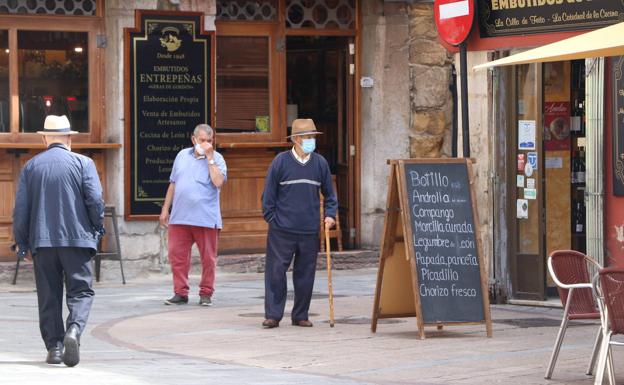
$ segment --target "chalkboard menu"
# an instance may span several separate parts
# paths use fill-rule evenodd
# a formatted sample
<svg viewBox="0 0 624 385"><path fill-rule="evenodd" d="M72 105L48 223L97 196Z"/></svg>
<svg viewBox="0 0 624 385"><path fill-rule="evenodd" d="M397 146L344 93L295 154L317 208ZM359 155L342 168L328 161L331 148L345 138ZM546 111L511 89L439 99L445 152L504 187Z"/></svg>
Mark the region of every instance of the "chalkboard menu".
<svg viewBox="0 0 624 385"><path fill-rule="evenodd" d="M150 11L136 10L136 29L125 29L125 36L126 138L126 206L125 219L156 219L160 212L169 183L169 178L175 157L181 149L192 146L190 137L195 126L201 123L213 124L213 94L214 32L203 32L203 13Z"/></svg>
<svg viewBox="0 0 624 385"><path fill-rule="evenodd" d="M478 0L479 29L481 37L490 37L520 35L590 29L599 28L620 22L624 13L624 0L576 0L572 1L566 0Z"/></svg>
<svg viewBox="0 0 624 385"><path fill-rule="evenodd" d="M378 318L416 317L420 339L425 338L425 326L436 326L439 330L446 325L485 324L488 338L492 336L491 318L475 196L473 189L472 164L471 159L405 159L389 161L391 165L388 187L387 203L380 249L380 258L371 324L371 331L376 332Z"/></svg>
<svg viewBox="0 0 624 385"><path fill-rule="evenodd" d="M454 322L476 322L484 320L481 280L470 185L466 165L461 163L439 164L431 164L405 163L406 190L412 234L410 242L415 260L418 280L418 292L425 324L439 321Z"/></svg>
<svg viewBox="0 0 624 385"><path fill-rule="evenodd" d="M612 58L613 68L614 73L613 80L613 88L614 92L613 97L613 141L614 145L613 152L613 186L614 195L619 196L624 196L624 72L624 56L621 56Z"/></svg>

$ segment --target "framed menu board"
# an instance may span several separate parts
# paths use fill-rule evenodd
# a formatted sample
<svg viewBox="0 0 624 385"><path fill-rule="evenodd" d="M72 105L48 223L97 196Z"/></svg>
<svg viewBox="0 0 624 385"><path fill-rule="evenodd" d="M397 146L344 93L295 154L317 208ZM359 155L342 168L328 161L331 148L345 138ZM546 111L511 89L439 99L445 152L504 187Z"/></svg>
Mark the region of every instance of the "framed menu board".
<svg viewBox="0 0 624 385"><path fill-rule="evenodd" d="M135 14L135 29L124 29L125 59L125 213L126 220L157 220L169 185L169 178L174 160L179 151L192 145L190 138L192 131L197 124L206 123L214 126L214 91L215 33L203 31L203 12L176 12L137 10Z"/></svg>

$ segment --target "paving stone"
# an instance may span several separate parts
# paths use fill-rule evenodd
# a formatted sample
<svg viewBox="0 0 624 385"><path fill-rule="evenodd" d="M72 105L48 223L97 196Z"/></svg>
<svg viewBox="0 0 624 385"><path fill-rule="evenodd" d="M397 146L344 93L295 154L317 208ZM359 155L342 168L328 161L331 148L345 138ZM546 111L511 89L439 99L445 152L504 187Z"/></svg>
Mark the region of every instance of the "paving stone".
<svg viewBox="0 0 624 385"><path fill-rule="evenodd" d="M259 274L218 273L213 308L196 306L198 276L192 276L189 305L163 306L163 300L171 295L171 277L159 274L143 279L132 279L126 286L113 281L95 284L96 296L89 324L82 338L81 362L75 369L44 364L45 352L38 332L36 298L31 283L24 281L15 286L0 283L0 325L4 332L0 334L0 383L27 385L49 383L68 385L87 384L161 385L168 384L419 384L592 384L594 379L583 374L597 328L595 323L577 323L569 328L552 381L544 380L543 376L557 331L562 309L538 308L503 305L492 305L494 337L486 338L484 326L445 326L443 330L427 329L425 340L418 340L415 318L403 318L394 323L380 323L375 334L370 331L370 321L376 277L376 269L334 271L335 319L359 320L352 323L337 323L333 329L328 326L327 284L324 272L318 271L311 311L314 328L291 327L287 314L279 328L266 330L261 327L263 308L263 276ZM624 350L614 348L615 369L623 367ZM624 369L618 372L620 384L624 379ZM289 311L293 303L290 299L285 310Z"/></svg>

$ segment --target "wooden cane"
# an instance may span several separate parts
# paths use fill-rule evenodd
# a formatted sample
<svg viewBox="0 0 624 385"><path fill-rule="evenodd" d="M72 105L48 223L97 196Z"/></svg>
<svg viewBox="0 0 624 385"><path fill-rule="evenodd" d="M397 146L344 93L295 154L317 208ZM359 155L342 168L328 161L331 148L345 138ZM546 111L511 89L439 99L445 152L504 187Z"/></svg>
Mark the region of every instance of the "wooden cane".
<svg viewBox="0 0 624 385"><path fill-rule="evenodd" d="M330 318L330 327L334 327L334 317L333 294L332 282L331 267L331 263L330 242L329 227L325 226L325 243L327 259L328 288L329 296Z"/></svg>

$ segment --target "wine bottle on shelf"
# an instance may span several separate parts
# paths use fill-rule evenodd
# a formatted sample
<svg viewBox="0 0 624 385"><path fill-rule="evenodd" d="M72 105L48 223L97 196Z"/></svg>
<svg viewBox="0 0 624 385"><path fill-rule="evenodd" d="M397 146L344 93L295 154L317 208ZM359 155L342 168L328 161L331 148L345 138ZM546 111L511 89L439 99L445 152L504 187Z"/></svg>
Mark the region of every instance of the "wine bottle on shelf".
<svg viewBox="0 0 624 385"><path fill-rule="evenodd" d="M577 233L583 233L584 231L585 218L584 217L584 205L581 204L581 202L577 202L576 207L574 214L574 232Z"/></svg>
<svg viewBox="0 0 624 385"><path fill-rule="evenodd" d="M578 108L580 119L580 129L579 136L584 137L585 135L585 129L586 125L585 118L584 101L580 99L579 103Z"/></svg>
<svg viewBox="0 0 624 385"><path fill-rule="evenodd" d="M577 183L578 164L577 160L576 151L572 151L571 162L571 183L573 184Z"/></svg>
<svg viewBox="0 0 624 385"><path fill-rule="evenodd" d="M572 134L576 134L580 133L581 129L581 122L582 116L581 110L579 107L579 100L575 97L574 102L572 108L570 119L570 130Z"/></svg>
<svg viewBox="0 0 624 385"><path fill-rule="evenodd" d="M585 183L585 160L584 151L582 150L578 152L577 167L577 183Z"/></svg>

